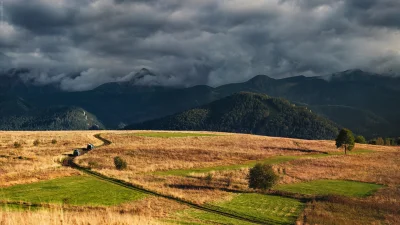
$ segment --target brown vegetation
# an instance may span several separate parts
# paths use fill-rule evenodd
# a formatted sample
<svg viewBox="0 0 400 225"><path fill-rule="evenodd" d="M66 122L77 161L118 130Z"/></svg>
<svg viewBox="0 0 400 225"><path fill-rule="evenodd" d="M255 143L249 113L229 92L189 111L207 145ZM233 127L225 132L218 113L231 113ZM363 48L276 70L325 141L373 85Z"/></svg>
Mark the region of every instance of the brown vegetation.
<svg viewBox="0 0 400 225"><path fill-rule="evenodd" d="M16 184L29 183L41 180L51 179L59 177L75 175L78 172L69 168L61 167L60 162L65 155L71 153L73 148L81 147L85 147L88 142L94 142L94 144L101 144L99 140L93 137L94 132L71 131L63 132L52 132L0 132L0 187L8 186ZM17 141L21 146L17 148L14 145ZM51 140L57 140L56 144Z"/></svg>
<svg viewBox="0 0 400 225"><path fill-rule="evenodd" d="M305 156L309 154L336 153L340 154L320 158L304 157L292 161L274 165L274 169L281 178L279 183L288 183L319 179L344 179L378 183L389 186L364 199L341 198L337 197L308 203L299 223L316 224L361 224L365 222L383 221L394 224L399 221L400 195L397 190L400 183L400 151L399 147L365 145L357 144L356 149L366 149L376 151L372 153L344 156L342 150L336 149L334 141L316 141L237 134L215 133L219 136L166 138L138 137L133 132L119 131L102 131L102 136L113 143L108 146L103 146L75 159L76 163L106 175L139 185L158 192L189 200L200 204L230 199L234 192L249 192L247 180L248 168L200 173L193 173L187 176L160 175L154 172L182 169L202 168L241 164L277 156ZM0 186L7 186L19 183L26 183L80 173L75 170L60 166L60 161L66 154L70 154L74 148L85 147L87 143L102 144L92 136L99 131L75 132L0 132ZM40 218L44 221L63 221L63 224L85 224L92 218L91 224L112 224L117 217L119 224L138 224L149 220L152 225L156 219L170 217L171 213L186 208L178 203L156 198L146 198L146 199L113 208L103 208L94 210L82 209L78 217L73 216L73 208L31 212L0 212L0 223L25 224L17 219L22 215L28 222ZM116 170L113 159L117 156L123 158L128 164L127 170ZM22 143L20 148L14 148L14 142ZM365 219L357 223L357 217ZM390 193L396 193L393 197ZM344 213L346 210L352 213Z"/></svg>

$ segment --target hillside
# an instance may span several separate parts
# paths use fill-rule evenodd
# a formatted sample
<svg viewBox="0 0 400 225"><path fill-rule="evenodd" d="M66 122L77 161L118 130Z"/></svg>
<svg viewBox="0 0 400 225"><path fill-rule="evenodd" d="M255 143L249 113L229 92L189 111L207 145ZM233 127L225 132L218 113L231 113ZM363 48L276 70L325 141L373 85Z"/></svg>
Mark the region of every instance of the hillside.
<svg viewBox="0 0 400 225"><path fill-rule="evenodd" d="M247 93L238 93L206 105L163 118L129 126L125 129L165 130L196 130L247 133L271 136L287 137L309 139L330 139L334 138L338 130L336 125L328 120L313 113L308 109L304 107L298 107L283 99L269 97L261 94Z"/></svg>
<svg viewBox="0 0 400 225"><path fill-rule="evenodd" d="M57 107L52 107L42 110L36 109L32 109L13 116L0 116L0 130L79 130L100 129L104 129L104 125L100 122L97 119L93 114L89 113L82 108L72 107L59 106Z"/></svg>

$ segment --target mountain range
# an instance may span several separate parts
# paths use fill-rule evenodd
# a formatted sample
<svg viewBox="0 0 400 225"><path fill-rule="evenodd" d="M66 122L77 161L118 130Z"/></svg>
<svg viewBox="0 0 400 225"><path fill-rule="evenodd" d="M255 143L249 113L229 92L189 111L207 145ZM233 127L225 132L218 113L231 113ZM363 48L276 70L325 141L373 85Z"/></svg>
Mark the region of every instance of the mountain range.
<svg viewBox="0 0 400 225"><path fill-rule="evenodd" d="M41 110L57 106L78 107L94 114L103 125L108 129L122 128L127 125L140 123L176 114L190 109L202 107L212 102L232 95L239 92L248 92L265 94L272 97L284 98L297 105L306 107L312 111L332 121L339 126L351 129L356 133L369 137L382 136L400 136L400 108L398 104L400 100L400 78L365 72L360 70L350 70L325 76L311 77L299 76L280 79L276 79L263 75L258 75L246 82L229 84L216 87L201 85L186 88L161 86L156 75L145 69L134 75L130 81L107 83L89 91L73 92L62 91L51 85L41 86L31 85L17 78L20 70L15 69L0 76L0 95L23 100L24 104L29 105ZM3 113L2 117L13 116L14 113ZM1 109L6 112L11 110Z"/></svg>

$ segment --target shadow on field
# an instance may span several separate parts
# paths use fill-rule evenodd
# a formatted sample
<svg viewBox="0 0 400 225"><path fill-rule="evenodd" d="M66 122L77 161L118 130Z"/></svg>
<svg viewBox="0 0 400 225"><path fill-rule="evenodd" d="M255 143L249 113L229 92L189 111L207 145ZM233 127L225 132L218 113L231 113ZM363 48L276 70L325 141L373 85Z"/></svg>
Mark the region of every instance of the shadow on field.
<svg viewBox="0 0 400 225"><path fill-rule="evenodd" d="M325 154L329 154L328 152L316 150L308 149L292 148L288 148L274 147L270 147L266 146L268 147L264 147L264 149L269 150L276 150L291 151L295 151L309 153L314 153Z"/></svg>
<svg viewBox="0 0 400 225"><path fill-rule="evenodd" d="M234 193L253 193L251 192L241 190L233 189L218 187L214 187L201 185L183 184L171 184L167 187L174 188L188 190L217 190Z"/></svg>

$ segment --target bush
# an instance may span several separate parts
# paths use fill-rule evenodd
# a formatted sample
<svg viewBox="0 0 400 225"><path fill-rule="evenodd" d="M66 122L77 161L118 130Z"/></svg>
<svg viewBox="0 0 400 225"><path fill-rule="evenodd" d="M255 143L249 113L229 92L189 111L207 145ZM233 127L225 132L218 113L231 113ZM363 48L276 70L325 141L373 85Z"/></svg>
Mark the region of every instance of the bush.
<svg viewBox="0 0 400 225"><path fill-rule="evenodd" d="M39 140L36 139L33 143L34 146L38 146L40 144Z"/></svg>
<svg viewBox="0 0 400 225"><path fill-rule="evenodd" d="M360 135L356 137L355 140L356 143L364 144L367 143L365 138L361 135Z"/></svg>
<svg viewBox="0 0 400 225"><path fill-rule="evenodd" d="M256 189L260 189L265 190L269 189L277 182L279 177L276 175L271 165L257 163L254 167L250 169L248 177L249 185L250 188Z"/></svg>
<svg viewBox="0 0 400 225"><path fill-rule="evenodd" d="M14 142L14 147L16 148L20 148L22 146L21 143L17 142Z"/></svg>
<svg viewBox="0 0 400 225"><path fill-rule="evenodd" d="M224 179L225 185L226 187L230 187L232 185L233 179L233 173L230 173L226 175Z"/></svg>
<svg viewBox="0 0 400 225"><path fill-rule="evenodd" d="M99 168L99 166L98 162L94 161L89 161L88 164L89 167L92 168Z"/></svg>
<svg viewBox="0 0 400 225"><path fill-rule="evenodd" d="M57 142L57 140L53 139L52 139L51 143L54 144L58 143Z"/></svg>
<svg viewBox="0 0 400 225"><path fill-rule="evenodd" d="M208 173L205 178L205 179L207 183L207 184L211 184L213 178L213 174L212 173Z"/></svg>
<svg viewBox="0 0 400 225"><path fill-rule="evenodd" d="M123 170L127 168L127 162L121 158L117 156L118 157L114 157L114 162L116 169L121 170Z"/></svg>

